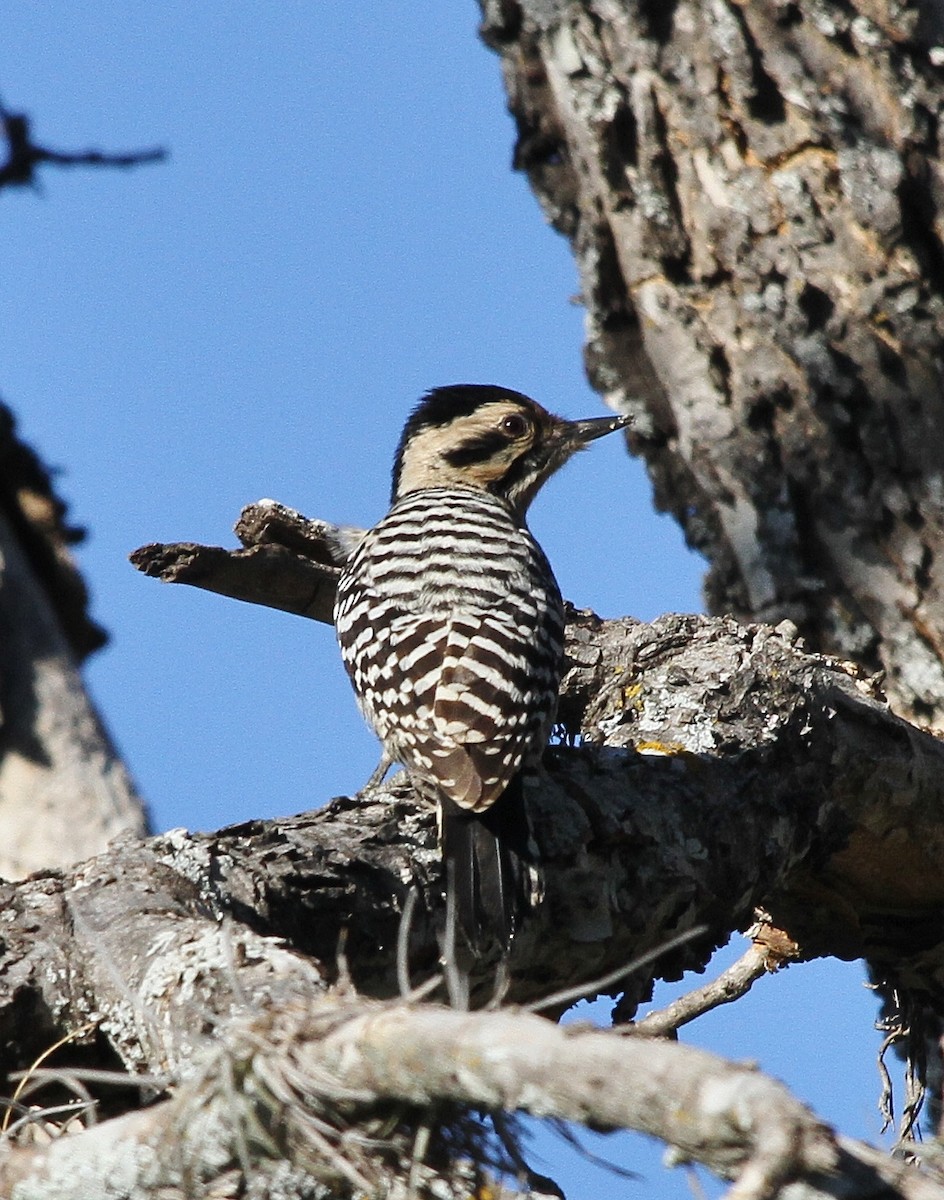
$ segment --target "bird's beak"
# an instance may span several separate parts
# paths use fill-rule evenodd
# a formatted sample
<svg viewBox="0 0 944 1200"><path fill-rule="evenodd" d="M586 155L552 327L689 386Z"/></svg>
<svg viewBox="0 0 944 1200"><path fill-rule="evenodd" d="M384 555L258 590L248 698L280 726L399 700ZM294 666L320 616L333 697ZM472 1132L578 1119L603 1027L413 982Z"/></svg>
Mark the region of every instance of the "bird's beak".
<svg viewBox="0 0 944 1200"><path fill-rule="evenodd" d="M631 422L631 417L627 415L622 415L615 417L606 417L567 422L567 439L573 442L575 448L585 445L591 441L628 426Z"/></svg>

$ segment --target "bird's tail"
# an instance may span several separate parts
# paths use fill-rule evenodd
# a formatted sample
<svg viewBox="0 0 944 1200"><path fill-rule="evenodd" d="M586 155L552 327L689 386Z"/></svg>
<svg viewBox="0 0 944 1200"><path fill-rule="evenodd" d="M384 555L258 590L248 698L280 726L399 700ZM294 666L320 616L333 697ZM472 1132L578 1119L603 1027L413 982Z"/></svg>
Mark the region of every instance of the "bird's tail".
<svg viewBox="0 0 944 1200"><path fill-rule="evenodd" d="M441 798L441 839L447 886L453 892L457 929L473 953L477 954L496 942L502 951L507 949L529 906L532 893L528 825L520 774L486 812L475 814L446 798Z"/></svg>

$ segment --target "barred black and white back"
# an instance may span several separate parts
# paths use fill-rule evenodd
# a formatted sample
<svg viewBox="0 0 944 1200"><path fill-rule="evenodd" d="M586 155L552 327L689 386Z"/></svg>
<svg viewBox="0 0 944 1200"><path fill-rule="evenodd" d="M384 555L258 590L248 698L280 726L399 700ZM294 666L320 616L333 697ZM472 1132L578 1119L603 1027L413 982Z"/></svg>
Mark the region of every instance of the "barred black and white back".
<svg viewBox="0 0 944 1200"><path fill-rule="evenodd" d="M528 398L507 389L462 385L430 392L408 419L395 459L392 508L358 545L340 578L334 617L342 654L364 716L380 738L388 757L403 764L417 789L440 804L443 854L453 878L460 926L474 950L485 932L507 944L516 928L527 889L521 858L527 855L527 829L520 789L521 776L538 763L555 716L563 653L563 604L550 564L525 525L525 510L543 481L577 449L596 436L622 426L622 418L572 423L553 416Z"/></svg>
<svg viewBox="0 0 944 1200"><path fill-rule="evenodd" d="M342 651L363 715L377 733L390 757L404 765L416 784L475 813L491 807L522 768L532 766L545 746L556 709L564 628L561 596L547 559L528 531L516 524L506 503L492 495L467 489L434 488L407 494L364 539L340 578L335 622Z"/></svg>

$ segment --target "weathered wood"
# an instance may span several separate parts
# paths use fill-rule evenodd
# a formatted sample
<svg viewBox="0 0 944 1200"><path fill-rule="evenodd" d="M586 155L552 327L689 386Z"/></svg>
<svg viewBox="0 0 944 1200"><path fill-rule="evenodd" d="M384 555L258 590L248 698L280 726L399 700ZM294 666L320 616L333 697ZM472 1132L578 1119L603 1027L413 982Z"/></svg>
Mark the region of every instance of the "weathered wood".
<svg viewBox="0 0 944 1200"><path fill-rule="evenodd" d="M591 379L613 407L635 414L631 443L647 460L660 506L673 512L711 565L705 590L711 610L749 620L792 619L812 646L887 672L889 695L898 712L944 730L944 401L939 358L944 322L943 196L938 133L944 109L939 22L931 5L709 0L656 5L636 0L484 0L482 35L499 54L518 135L516 155L550 221L571 240L587 309L587 364Z"/></svg>
<svg viewBox="0 0 944 1200"><path fill-rule="evenodd" d="M706 931L608 988L627 1018L654 979L702 967L711 951L762 904L799 944L799 954L860 955L939 1012L944 1005L944 958L940 926L944 744L890 713L867 679L794 646L791 633L704 617L666 617L651 625L570 613L563 717L585 744L549 751L546 778L528 797L546 891L511 948L506 1001L532 1001L567 984L580 985L701 924ZM381 998L397 994L397 936L408 890L420 893L408 940L408 970L416 983L438 972L444 913L434 818L401 779L354 799L339 798L317 811L287 820L248 823L207 836L175 832L143 843L129 840L67 874L48 874L3 889L5 969L0 974L0 1038L6 1070L24 1066L59 1037L70 1035L57 1060L189 1076L203 1060L198 1048L234 1012L262 1012L274 1022L294 998L307 1012L339 982L338 948L359 991ZM836 1176L890 1177L880 1162L846 1146ZM494 993L494 962L472 967L471 992L478 1005ZM809 1179L800 1195L832 1194L828 1181ZM914 1178L902 1194L938 1196ZM147 1119L126 1135L149 1140ZM126 1126L119 1125L112 1146L120 1154Z"/></svg>
<svg viewBox="0 0 944 1200"><path fill-rule="evenodd" d="M87 593L67 547L82 535L65 524L65 508L52 492L49 477L32 451L17 439L9 412L0 404L0 876L17 879L41 868L65 866L101 851L119 832L145 833L145 808L83 685L76 660L102 643L105 635L87 615Z"/></svg>
<svg viewBox="0 0 944 1200"><path fill-rule="evenodd" d="M708 920L714 945L762 904L809 956L866 957L878 974L933 997L933 1006L944 1005L944 943L931 932L944 896L937 863L944 860L944 744L888 712L877 684L848 665L804 653L789 622L778 630L692 616L667 616L648 626L629 619L607 622L569 608L565 673L558 716L566 735L590 745L634 750L612 780L594 766L592 786L583 781L581 751L551 750L552 774L570 800L562 805L555 787L534 799L533 816L544 863L561 854L571 868L548 876L546 910L581 950L570 971L567 946L556 947L553 958L564 985L599 974L666 936L667 929L650 926L643 897L690 896L684 928ZM244 598L277 607L309 570L337 572L285 551L285 579L277 580L244 551L211 550L209 576L177 569L207 548L171 546L137 550L141 563L170 563L161 578L224 590L230 560L242 563ZM331 525L293 514L291 526L318 558L343 562L340 533ZM364 909L343 911L330 922L311 922L330 933L313 951L324 958L337 926L350 919L368 940L388 944L393 929L374 925ZM630 845L649 844L654 854L643 863L598 841L599 830L628 827L634 828ZM334 576L324 574L321 613L293 611L329 620ZM724 913L709 919L704 902L724 895ZM665 877L666 862L686 862L683 880ZM717 874L737 860L741 887ZM626 895L626 908L608 908L604 896ZM542 950L554 940L550 928L541 934ZM523 970L541 977L537 960ZM436 956L431 942L423 957Z"/></svg>
<svg viewBox="0 0 944 1200"><path fill-rule="evenodd" d="M890 976L944 1009L944 948L940 934L944 744L892 715L865 683L826 661L799 651L776 631L708 618L666 617L655 623L601 622L590 614L571 614L563 717L584 746L551 748L544 783L530 792L529 805L545 881L545 895L512 947L509 1000L527 1000L596 978L682 931L704 924L706 933L621 983L627 1016L653 979L696 967L762 904L798 944L802 955L865 956L880 976ZM110 1029L137 1018L129 1001L147 982L149 1018L172 1026L164 1038L182 1054L188 1037L174 1025L195 1019L171 987L178 943L183 963L226 914L310 957L330 980L341 931L347 929L346 956L357 987L379 997L397 992L395 941L407 891L416 885L422 901L413 922L409 963L417 981L436 969L444 911L434 817L399 776L384 787L290 820L252 823L211 835L172 835L146 843L128 843L69 876L24 883L4 896L6 956L0 983L0 1027L10 1031L29 995L36 1012L63 1014L66 1033L82 1026L88 1011L125 1014ZM193 992L193 1003L208 1013L227 1006L223 979L212 972ZM494 963L483 961L471 974L472 993L480 1004L492 995ZM114 1044L135 1063L134 1039L121 1034ZM19 1032L16 1053L28 1055L36 1048ZM40 1041L52 1031L36 1025Z"/></svg>
<svg viewBox="0 0 944 1200"><path fill-rule="evenodd" d="M145 574L169 583L184 583L247 602L257 603L330 624L333 620L333 604L340 568L364 531L308 518L270 499L245 506L234 528L244 548L230 550L191 543L153 543L137 548L129 557L132 564Z"/></svg>
<svg viewBox="0 0 944 1200"><path fill-rule="evenodd" d="M8 1153L0 1164L0 1187L15 1200L85 1200L92 1194L127 1198L187 1194L235 1195L292 1196L315 1200L347 1195L400 1196L411 1186L434 1183L433 1194L465 1196L482 1191L469 1160L489 1153L515 1167L465 1112L520 1112L583 1123L597 1129L632 1128L665 1139L680 1162L699 1161L735 1183L728 1200L765 1200L783 1193L797 1200L842 1200L880 1196L890 1200L942 1200L944 1185L912 1164L886 1157L865 1144L838 1137L780 1084L744 1064L730 1063L690 1046L573 1026L562 1028L520 1010L466 1014L431 1005L370 1003L350 994L334 998L286 996L277 993L252 1017L243 1013L216 1029L216 1047L198 1053L195 1068L163 1102L89 1130ZM529 1180L529 1197L558 1195L555 1185L539 1176Z"/></svg>

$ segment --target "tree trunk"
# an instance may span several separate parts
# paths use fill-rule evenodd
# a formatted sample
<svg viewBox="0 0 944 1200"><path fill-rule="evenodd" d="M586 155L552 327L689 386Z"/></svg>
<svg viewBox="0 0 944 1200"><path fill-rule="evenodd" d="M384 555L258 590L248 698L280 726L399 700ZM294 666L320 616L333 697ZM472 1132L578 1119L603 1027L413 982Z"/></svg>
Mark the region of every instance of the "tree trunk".
<svg viewBox="0 0 944 1200"><path fill-rule="evenodd" d="M939 115L944 101L944 24L939 7L858 0L839 6L812 0L709 0L660 4L634 0L484 0L483 37L499 52L518 134L516 164L527 173L547 217L572 242L588 316L587 366L592 382L616 408L635 414L633 443L649 464L658 504L677 515L689 541L710 560L705 592L710 610L744 619L792 620L812 646L886 672L888 696L899 713L938 730L944 729L944 422L940 364L944 306Z"/></svg>
<svg viewBox="0 0 944 1200"><path fill-rule="evenodd" d="M82 684L77 661L104 641L104 633L87 617L87 595L67 548L82 535L65 524L64 507L52 491L48 475L33 453L17 439L9 411L0 404L0 775L0 876L14 880L39 869L69 865L103 850L110 839L122 832L145 833L146 821L143 805Z"/></svg>

